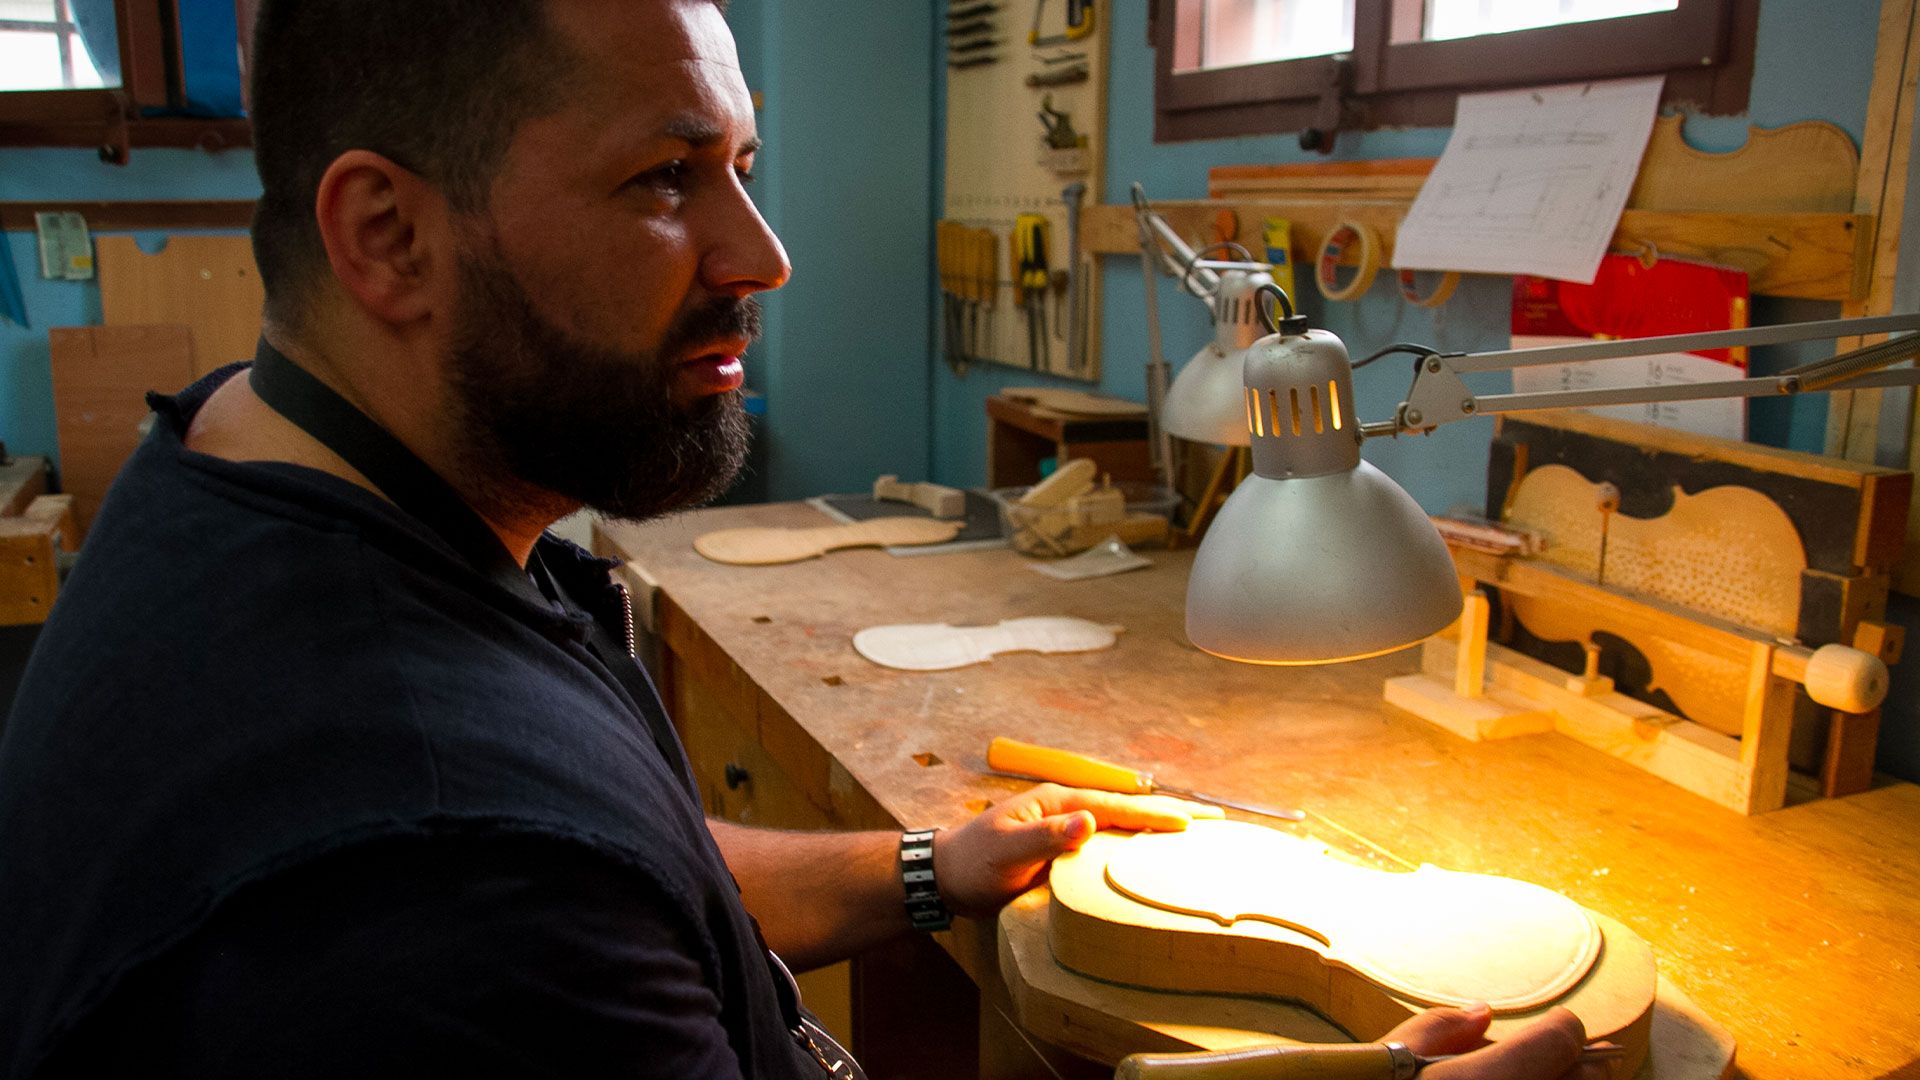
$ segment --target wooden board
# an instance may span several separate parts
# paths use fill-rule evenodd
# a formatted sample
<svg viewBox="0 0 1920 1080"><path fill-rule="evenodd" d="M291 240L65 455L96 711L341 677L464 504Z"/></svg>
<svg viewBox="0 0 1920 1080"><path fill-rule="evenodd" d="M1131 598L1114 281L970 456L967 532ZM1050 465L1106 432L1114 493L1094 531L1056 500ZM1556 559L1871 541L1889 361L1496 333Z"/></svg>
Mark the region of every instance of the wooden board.
<svg viewBox="0 0 1920 1080"><path fill-rule="evenodd" d="M1853 210L1856 179L1860 160L1850 136L1838 125L1810 120L1773 129L1749 127L1747 142L1735 150L1715 154L1688 146L1681 134L1685 116L1676 114L1657 118L1627 205L1644 210L1798 213L1846 213Z"/></svg>
<svg viewBox="0 0 1920 1080"><path fill-rule="evenodd" d="M142 438L140 426L150 413L143 396L150 390L173 393L194 378L194 352L188 327L169 325L57 328L49 331L53 388L60 456L59 474L62 491L73 496L76 528L83 538L118 470Z"/></svg>
<svg viewBox="0 0 1920 1080"><path fill-rule="evenodd" d="M1650 243L1663 254L1734 266L1749 272L1751 291L1758 294L1845 301L1867 295L1874 236L1872 215L1844 213L1758 213L1657 211L1626 209L1609 246L1622 251L1642 251ZM1210 238L1220 211L1234 211L1240 230L1235 239L1255 251L1265 248L1260 230L1265 217L1284 217L1292 223L1292 252L1296 265L1310 265L1330 232L1343 220L1370 226L1382 240L1381 265L1391 265L1394 233L1411 202L1387 199L1305 196L1284 201L1155 201L1154 206L1184 239ZM1131 205L1104 205L1087 208L1082 231L1089 251L1111 255L1138 255L1138 234Z"/></svg>
<svg viewBox="0 0 1920 1080"><path fill-rule="evenodd" d="M1077 852L1057 860L1051 873L1050 942L1055 959L1071 972L1125 985L1194 993L1248 993L1302 1002L1362 1040L1376 1039L1432 1001L1394 992L1358 970L1342 956L1343 944L1314 928L1246 918L1223 926L1218 919L1141 903L1118 890L1111 864L1135 840L1130 834L1103 832ZM1579 915L1577 930L1606 938L1592 966L1580 965L1580 979L1537 1002L1528 994L1506 1001L1488 1034L1495 1040L1555 1003L1578 1013L1592 1038L1611 1038L1630 1049L1622 1074L1631 1074L1644 1057L1655 989L1655 963L1649 946L1623 926L1559 900ZM1339 892L1339 903L1362 913L1343 929L1355 935L1420 922L1422 898L1414 883L1419 874L1445 873L1429 869L1398 875L1329 861L1299 864L1286 888L1289 903L1318 894L1325 871L1324 881ZM1450 990L1485 989L1473 977L1518 956L1524 965L1528 948L1484 945L1455 956L1448 965L1475 964ZM1586 951L1587 940L1571 943L1549 930L1536 941L1548 956L1541 968L1564 972L1567 956ZM1423 940L1445 949L1446 931L1430 927L1428 933L1399 943L1403 961L1418 965L1415 955ZM1217 883L1256 870L1264 849L1218 867ZM1373 875L1375 893L1365 892L1356 876ZM1469 925L1455 927L1462 943L1477 934ZM1219 829L1272 831L1228 822ZM1198 822L1188 831L1204 836L1209 823ZM1179 845L1181 833L1155 839ZM1356 875L1343 889L1334 878ZM1489 925L1485 930L1497 938L1501 928ZM1451 918L1470 918L1471 907ZM1187 877L1203 872L1187 866Z"/></svg>
<svg viewBox="0 0 1920 1080"><path fill-rule="evenodd" d="M1112 0L1092 0L1093 33L1061 46L1030 47L1026 38L1040 7L1042 36L1061 32L1065 4L1040 0L1005 0L981 18L991 23L996 63L947 70L944 219L991 231L995 235L998 277L991 316L983 316L986 359L1015 368L1030 367L1026 315L1014 302L1010 235L1017 214L1036 213L1048 218L1051 237L1049 267L1056 270L1068 267L1068 210L1061 196L1069 183L1085 183L1084 206L1096 205L1104 188L1108 50ZM1096 382L1100 379L1101 274L1083 239L1081 263L1085 366L1077 370L1069 364L1064 297L1057 313L1051 294L1044 302L1048 334L1042 372ZM1069 115L1074 129L1087 140L1076 170L1055 168L1071 163L1046 146L1039 114L1049 96L1054 109ZM1026 79L1085 66L1088 80L1072 85L1031 88ZM1048 65L1040 58L1084 53L1084 59Z"/></svg>
<svg viewBox="0 0 1920 1080"><path fill-rule="evenodd" d="M58 594L61 581L56 551L73 551L78 546L72 523L72 495L43 495L35 498L23 514L0 516L0 625L11 626L44 623Z"/></svg>
<svg viewBox="0 0 1920 1080"><path fill-rule="evenodd" d="M1283 201L1304 196L1412 199L1417 196L1437 158L1363 160L1359 161L1287 163L1262 165L1215 166L1208 171L1208 198L1246 201Z"/></svg>
<svg viewBox="0 0 1920 1080"><path fill-rule="evenodd" d="M1001 396L1029 402L1042 409L1068 417L1138 417L1146 415L1147 410L1145 405L1118 398L1055 388L1029 387L1006 387L1001 390Z"/></svg>
<svg viewBox="0 0 1920 1080"><path fill-rule="evenodd" d="M886 517L848 524L796 529L753 528L721 530L701 536L693 543L696 550L713 561L745 565L767 565L810 559L836 549L855 547L932 544L951 540L966 523L915 517Z"/></svg>
<svg viewBox="0 0 1920 1080"><path fill-rule="evenodd" d="M166 248L156 255L144 254L131 236L102 236L95 240L105 326L166 323L184 323L190 328L194 345L194 378L225 365L252 359L260 332L264 293L253 259L249 236L169 236Z"/></svg>

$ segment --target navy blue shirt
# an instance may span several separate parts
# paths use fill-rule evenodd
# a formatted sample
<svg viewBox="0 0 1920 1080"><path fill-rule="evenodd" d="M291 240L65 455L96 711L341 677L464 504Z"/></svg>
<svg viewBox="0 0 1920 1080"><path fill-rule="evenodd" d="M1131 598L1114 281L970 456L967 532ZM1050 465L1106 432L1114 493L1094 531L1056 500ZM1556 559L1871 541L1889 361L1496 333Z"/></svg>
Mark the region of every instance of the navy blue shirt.
<svg viewBox="0 0 1920 1080"><path fill-rule="evenodd" d="M483 1075L781 1076L818 1074L791 1038L765 954L694 798L689 770L649 686L594 654L589 639L619 626L619 598L602 562L550 537L537 548L548 573L585 612L528 600L467 567L432 531L361 487L284 463L233 463L186 450L181 440L195 410L237 367L220 370L174 398L151 397L159 421L116 479L30 661L0 748L0 1077L115 1067L159 1075L375 1074L462 1062Z"/></svg>

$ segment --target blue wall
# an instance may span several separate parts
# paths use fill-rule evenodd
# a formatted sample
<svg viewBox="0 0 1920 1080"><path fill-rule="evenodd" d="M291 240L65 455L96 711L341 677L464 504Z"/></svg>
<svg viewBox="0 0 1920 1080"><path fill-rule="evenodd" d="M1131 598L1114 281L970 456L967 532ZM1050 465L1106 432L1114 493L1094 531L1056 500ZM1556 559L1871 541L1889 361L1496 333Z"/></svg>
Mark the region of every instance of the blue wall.
<svg viewBox="0 0 1920 1080"><path fill-rule="evenodd" d="M933 63L936 9L928 4L793 0L740 0L729 9L749 87L764 94L756 200L788 249L795 271L788 287L766 298L766 333L747 359L747 381L767 397L771 498L782 499L867 490L883 472L920 480L930 473L931 331L934 309L927 285L931 273L934 165Z"/></svg>

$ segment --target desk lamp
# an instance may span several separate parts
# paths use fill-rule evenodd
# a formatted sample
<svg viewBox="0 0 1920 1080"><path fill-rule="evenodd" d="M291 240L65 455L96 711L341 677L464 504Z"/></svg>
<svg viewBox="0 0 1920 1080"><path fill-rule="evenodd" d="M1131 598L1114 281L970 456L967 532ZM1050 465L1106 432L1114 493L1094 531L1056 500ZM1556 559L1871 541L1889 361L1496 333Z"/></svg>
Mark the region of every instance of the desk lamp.
<svg viewBox="0 0 1920 1080"><path fill-rule="evenodd" d="M1272 332L1245 352L1242 406L1255 470L1229 498L1195 556L1187 597L1187 633L1195 645L1210 653L1242 662L1283 665L1332 663L1378 655L1413 644L1451 624L1463 606L1456 572L1445 543L1414 499L1359 454L1364 438L1420 431L1472 416L1512 411L1920 385L1920 369L1877 370L1920 355L1920 335L1896 338L1769 376L1716 382L1477 396L1460 377L1467 373L1544 364L1920 330L1920 314L1834 320L1472 354L1447 354L1411 344L1391 347L1417 356L1415 380L1392 420L1363 425L1352 414L1352 380L1347 351L1335 334L1310 328L1278 287L1263 283L1257 293L1272 297L1283 313L1276 322L1260 302L1260 315Z"/></svg>
<svg viewBox="0 0 1920 1080"><path fill-rule="evenodd" d="M1244 247L1228 240L1194 252L1150 206L1139 183L1134 183L1131 191L1141 243L1149 335L1148 396L1151 448L1157 468L1169 490L1173 487L1171 454L1163 436L1233 447L1248 447L1250 437L1243 418L1243 359L1245 350L1264 334L1256 303L1256 291L1261 284L1272 284L1270 264L1254 261ZM1155 277L1162 272L1178 279L1182 290L1200 299L1209 308L1215 327L1214 338L1199 349L1167 388L1167 367L1161 350ZM1241 256L1237 261L1210 260L1205 257L1216 250Z"/></svg>

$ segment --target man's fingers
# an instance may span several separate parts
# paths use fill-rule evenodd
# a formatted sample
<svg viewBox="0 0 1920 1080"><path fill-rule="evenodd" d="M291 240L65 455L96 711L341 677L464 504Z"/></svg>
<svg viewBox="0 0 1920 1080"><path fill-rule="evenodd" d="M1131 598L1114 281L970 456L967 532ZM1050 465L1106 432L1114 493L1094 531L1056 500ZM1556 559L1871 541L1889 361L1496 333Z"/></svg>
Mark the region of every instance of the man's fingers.
<svg viewBox="0 0 1920 1080"><path fill-rule="evenodd" d="M1384 1042L1401 1042L1414 1052L1425 1055L1456 1054L1468 1052L1484 1044L1484 1034L1491 1020L1492 1011L1485 1003L1476 1002L1463 1008L1438 1007L1426 1010L1406 1020L1380 1040Z"/></svg>
<svg viewBox="0 0 1920 1080"><path fill-rule="evenodd" d="M1535 1022L1464 1058L1437 1064L1423 1071L1423 1080L1447 1080L1454 1077L1510 1076L1555 1078L1565 1075L1584 1076L1575 1070L1575 1064L1585 1042L1584 1028L1577 1016L1563 1008L1555 1008Z"/></svg>
<svg viewBox="0 0 1920 1080"><path fill-rule="evenodd" d="M1044 863L1061 854L1078 849L1098 828L1091 814L1081 811L1069 811L1018 824L1005 832L1005 846L998 853L1002 865L1013 866Z"/></svg>
<svg viewBox="0 0 1920 1080"><path fill-rule="evenodd" d="M1194 818L1224 818L1224 812L1217 807L1166 796L1133 796L1047 784L1031 790L1030 795L1036 799L1043 813L1049 816L1082 809L1093 814L1099 828L1115 828L1128 830L1183 831Z"/></svg>

